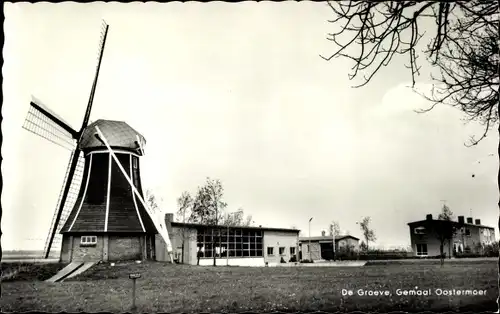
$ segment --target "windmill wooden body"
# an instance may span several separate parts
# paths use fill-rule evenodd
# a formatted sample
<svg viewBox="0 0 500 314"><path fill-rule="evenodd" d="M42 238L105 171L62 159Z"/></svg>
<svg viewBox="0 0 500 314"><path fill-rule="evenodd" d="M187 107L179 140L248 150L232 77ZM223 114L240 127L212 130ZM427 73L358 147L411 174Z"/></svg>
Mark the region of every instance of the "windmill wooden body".
<svg viewBox="0 0 500 314"><path fill-rule="evenodd" d="M69 145L74 147L59 200L54 214L44 250L45 259L57 253L61 261L84 261L142 259L153 259L158 255L171 257L171 244L164 222L160 222L144 200L140 176L139 157L143 155L145 140L143 136L123 121L98 120L88 125L109 25L104 24L99 50L99 58L90 97L80 131L74 130L62 119L36 99L31 102L28 116L23 127L32 132L64 147ZM157 241L163 241L167 250L168 255L155 250Z"/></svg>

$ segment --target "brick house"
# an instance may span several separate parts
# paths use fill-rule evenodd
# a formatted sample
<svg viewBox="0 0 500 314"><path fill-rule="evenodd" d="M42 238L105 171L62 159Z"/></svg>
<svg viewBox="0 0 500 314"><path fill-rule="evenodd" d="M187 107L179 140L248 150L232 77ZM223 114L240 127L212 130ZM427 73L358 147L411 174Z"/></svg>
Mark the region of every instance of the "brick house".
<svg viewBox="0 0 500 314"><path fill-rule="evenodd" d="M417 221L408 223L410 231L411 245L414 256L436 256L440 255L440 239L439 241L440 228L452 226L456 230L450 242L446 240L443 244L444 248L444 252L447 256L462 252L481 253L482 248L486 245L492 244L495 240L495 232L493 227L482 225L480 219L475 219L475 223L473 223L473 218L469 216L465 222L464 216L459 216L457 221L434 220L431 214L428 214L425 220Z"/></svg>

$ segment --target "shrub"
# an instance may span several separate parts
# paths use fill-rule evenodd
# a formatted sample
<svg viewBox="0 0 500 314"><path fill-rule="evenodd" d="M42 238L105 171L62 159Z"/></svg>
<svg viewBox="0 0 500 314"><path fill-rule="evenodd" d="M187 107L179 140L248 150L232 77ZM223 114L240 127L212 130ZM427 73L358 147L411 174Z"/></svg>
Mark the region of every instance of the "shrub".
<svg viewBox="0 0 500 314"><path fill-rule="evenodd" d="M350 256L348 255L337 255L336 258L338 260L390 260L415 259L440 259L441 257L440 255L432 256L421 256L423 257L408 255L405 251L404 254L400 254L392 252L380 253L368 252L370 253L361 253Z"/></svg>
<svg viewBox="0 0 500 314"><path fill-rule="evenodd" d="M472 258L483 257L484 255L476 253L463 253L455 255L456 258Z"/></svg>
<svg viewBox="0 0 500 314"><path fill-rule="evenodd" d="M294 255L290 258L289 262L297 262L297 260L296 255Z"/></svg>
<svg viewBox="0 0 500 314"><path fill-rule="evenodd" d="M300 263L313 263L313 260L305 259L303 260L301 260Z"/></svg>
<svg viewBox="0 0 500 314"><path fill-rule="evenodd" d="M485 245L484 250L484 255L487 257L498 257L499 255L499 243L496 241L489 245Z"/></svg>
<svg viewBox="0 0 500 314"><path fill-rule="evenodd" d="M286 263L286 262L282 256L280 262L281 263Z"/></svg>

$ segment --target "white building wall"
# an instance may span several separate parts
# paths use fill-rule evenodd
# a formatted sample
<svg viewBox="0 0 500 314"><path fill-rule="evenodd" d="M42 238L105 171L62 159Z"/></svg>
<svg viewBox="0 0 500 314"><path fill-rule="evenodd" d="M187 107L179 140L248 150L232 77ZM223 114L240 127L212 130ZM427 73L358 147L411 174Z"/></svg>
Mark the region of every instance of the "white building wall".
<svg viewBox="0 0 500 314"><path fill-rule="evenodd" d="M175 226L177 227L172 227L171 239L174 255L174 259L177 259L185 264L189 264L196 265L197 259L197 249L196 245L197 237L197 230L193 228L183 227L179 227ZM185 260L181 261L182 257L182 245L184 241L184 259Z"/></svg>
<svg viewBox="0 0 500 314"><path fill-rule="evenodd" d="M270 264L280 263L282 257L288 263L291 257L290 251L290 247L295 247L295 254L298 258L298 233L293 232L277 231L269 231L265 230L264 233L263 245L263 249L264 261ZM273 247L273 255L267 255L267 247ZM285 248L283 254L279 254L279 250L280 246Z"/></svg>
<svg viewBox="0 0 500 314"><path fill-rule="evenodd" d="M321 246L319 242L317 241L313 241L311 242L307 241L303 241L300 245L300 249L302 253L302 259L305 260L320 260L321 258Z"/></svg>
<svg viewBox="0 0 500 314"><path fill-rule="evenodd" d="M359 241L352 238L347 237L339 240L337 240L337 248L350 247L354 250L356 251L359 250Z"/></svg>
<svg viewBox="0 0 500 314"><path fill-rule="evenodd" d="M232 266L255 267L260 267L265 266L264 257L241 257L239 258L228 258L230 259L222 258L216 258L216 266L225 266L227 265ZM204 266L213 266L213 258L201 258L199 265Z"/></svg>
<svg viewBox="0 0 500 314"><path fill-rule="evenodd" d="M263 253L263 257L229 257L229 259L224 257L216 259L216 265L224 266L228 264L231 266L265 266L265 263L273 264L280 263L281 257L288 263L291 257L290 247L294 247L295 251L294 254L298 258L299 247L298 246L298 232L276 231L272 231L263 229L263 245L262 249ZM184 264L197 265L197 231L193 228L184 228L176 226L169 228L169 235L171 240L174 253L179 252L182 242L182 238L185 237L185 247ZM169 260L165 253L165 244L157 237L156 245L157 253L157 260ZM209 266L213 265L213 258L200 258L199 263L200 266ZM270 246L273 247L274 253L272 256L268 256L266 248ZM279 254L279 247L285 247L283 254Z"/></svg>

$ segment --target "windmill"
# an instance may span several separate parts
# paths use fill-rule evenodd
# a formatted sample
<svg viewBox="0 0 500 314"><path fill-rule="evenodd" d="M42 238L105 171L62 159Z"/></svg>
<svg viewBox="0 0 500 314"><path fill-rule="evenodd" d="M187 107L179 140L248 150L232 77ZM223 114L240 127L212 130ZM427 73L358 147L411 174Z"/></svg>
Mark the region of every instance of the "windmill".
<svg viewBox="0 0 500 314"><path fill-rule="evenodd" d="M76 258L88 259L92 257L107 260L109 246L115 254L125 239L130 241L140 239L141 250L145 252L148 244L151 252L154 245L152 236L159 233L166 245L169 256L172 250L170 240L164 223L161 223L143 199L138 166L138 157L143 155L145 138L123 121L98 120L89 125L89 120L96 88L109 26L103 22L98 52L98 61L88 103L80 130L76 131L65 121L33 96L23 128L56 144L72 150L63 184L44 247L44 257L48 258L51 252L61 249L61 258L71 259ZM80 236L80 250L74 250L74 236ZM94 188L104 181L107 183L105 190ZM97 203L104 197L106 202L104 207ZM130 172L126 172L122 164L128 164ZM106 166L108 171L95 171ZM103 252L104 256L98 256L99 250ZM97 239L103 243L96 246ZM126 244L123 250L129 249ZM74 252L81 254L73 256ZM69 251L71 256L66 256Z"/></svg>

